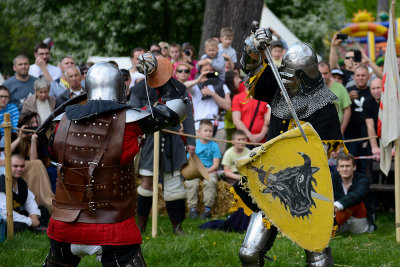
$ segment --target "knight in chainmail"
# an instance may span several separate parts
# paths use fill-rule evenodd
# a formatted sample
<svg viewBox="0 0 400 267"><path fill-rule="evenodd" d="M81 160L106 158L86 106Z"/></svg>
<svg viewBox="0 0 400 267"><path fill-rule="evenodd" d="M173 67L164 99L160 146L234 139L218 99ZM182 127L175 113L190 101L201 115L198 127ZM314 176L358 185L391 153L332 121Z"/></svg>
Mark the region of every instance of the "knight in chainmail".
<svg viewBox="0 0 400 267"><path fill-rule="evenodd" d="M301 123L310 122L319 135L328 154L339 146L343 144L339 121L333 101L337 98L326 85L318 69L318 61L315 52L307 43L295 43L290 47L283 57L281 66L278 71L287 92L293 104L296 113ZM281 92L267 60L264 55L264 50L268 48L271 41L271 33L266 29L260 28L245 41L244 53L241 59L241 68L248 76L246 84L249 90L249 96L261 101L269 103L271 107L270 127L267 136L267 141L287 131L296 125L284 97ZM272 260L264 255L272 247L278 231L274 225L268 228L264 225L262 213L246 191L239 182L234 185L235 197L240 198L245 205L253 211L244 241L240 250L239 256L243 266L263 266L266 258ZM305 250L307 266L334 266L329 246L320 253Z"/></svg>

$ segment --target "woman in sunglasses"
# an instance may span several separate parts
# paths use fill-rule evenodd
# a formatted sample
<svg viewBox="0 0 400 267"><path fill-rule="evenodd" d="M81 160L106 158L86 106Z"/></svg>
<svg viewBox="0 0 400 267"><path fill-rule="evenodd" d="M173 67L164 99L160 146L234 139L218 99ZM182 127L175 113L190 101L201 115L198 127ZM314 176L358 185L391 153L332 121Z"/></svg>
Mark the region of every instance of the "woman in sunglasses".
<svg viewBox="0 0 400 267"><path fill-rule="evenodd" d="M195 85L207 79L206 77L206 73L201 73L197 78L193 80L189 80L191 73L192 68L194 68L189 63L183 62L179 62L176 64L175 73L175 78L186 86L187 90L189 90Z"/></svg>

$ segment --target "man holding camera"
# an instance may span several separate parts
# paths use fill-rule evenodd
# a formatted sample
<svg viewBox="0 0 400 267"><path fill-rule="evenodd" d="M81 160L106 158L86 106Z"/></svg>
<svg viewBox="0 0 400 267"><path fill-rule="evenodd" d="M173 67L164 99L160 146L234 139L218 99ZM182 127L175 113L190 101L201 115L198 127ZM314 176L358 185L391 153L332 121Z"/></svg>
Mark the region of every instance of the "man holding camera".
<svg viewBox="0 0 400 267"><path fill-rule="evenodd" d="M211 64L205 64L201 66L200 73L208 73L204 79L197 85L193 86L190 92L192 96L196 131L199 129L199 124L202 119L209 119L214 121L215 134L214 137L218 139L226 139L227 137L224 127L223 113L231 109L230 89L215 75L215 71L211 66ZM221 153L225 152L226 143L218 143ZM211 77L213 73L215 77Z"/></svg>
<svg viewBox="0 0 400 267"><path fill-rule="evenodd" d="M343 83L345 87L349 81L353 80L354 70L357 66L355 58L355 50L350 49L346 51L344 63L345 63L345 69L342 69L343 73ZM331 46L329 58L329 63L332 69L340 69L340 67L338 63L338 60L337 49L341 42L347 39L347 35L336 33L333 38L331 42ZM360 57L358 62L361 62L361 55Z"/></svg>

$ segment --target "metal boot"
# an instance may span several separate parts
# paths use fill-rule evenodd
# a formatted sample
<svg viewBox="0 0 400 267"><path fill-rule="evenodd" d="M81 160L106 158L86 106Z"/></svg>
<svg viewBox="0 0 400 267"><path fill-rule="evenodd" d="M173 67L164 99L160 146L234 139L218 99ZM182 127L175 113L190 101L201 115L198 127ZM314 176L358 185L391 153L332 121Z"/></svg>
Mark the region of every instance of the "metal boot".
<svg viewBox="0 0 400 267"><path fill-rule="evenodd" d="M331 254L331 249L332 248L328 247L321 252L314 252L306 250L305 249L306 258L306 262L308 267L332 267L334 266L334 262L333 258Z"/></svg>

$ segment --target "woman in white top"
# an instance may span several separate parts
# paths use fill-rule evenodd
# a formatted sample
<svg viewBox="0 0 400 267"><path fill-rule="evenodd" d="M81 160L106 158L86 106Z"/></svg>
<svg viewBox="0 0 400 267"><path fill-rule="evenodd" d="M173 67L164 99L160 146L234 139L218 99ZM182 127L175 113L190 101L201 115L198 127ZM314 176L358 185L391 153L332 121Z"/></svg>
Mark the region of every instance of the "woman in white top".
<svg viewBox="0 0 400 267"><path fill-rule="evenodd" d="M35 95L31 95L27 97L23 104L23 107L21 112L21 116L30 113L34 112L38 113L37 120L38 125L45 121L48 116L54 111L56 103L56 98L49 95L50 82L49 82L43 77L36 80L33 85L34 87Z"/></svg>

